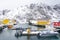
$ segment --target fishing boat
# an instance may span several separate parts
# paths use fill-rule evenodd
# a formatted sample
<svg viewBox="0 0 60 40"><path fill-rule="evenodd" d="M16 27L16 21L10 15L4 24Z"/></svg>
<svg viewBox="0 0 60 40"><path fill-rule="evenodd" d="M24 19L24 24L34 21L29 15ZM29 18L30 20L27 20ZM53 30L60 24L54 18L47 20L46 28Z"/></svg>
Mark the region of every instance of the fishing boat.
<svg viewBox="0 0 60 40"><path fill-rule="evenodd" d="M39 30L32 30L28 29L24 31L20 30L16 30L18 31L16 32L15 36L25 35L25 36L29 35L32 36L30 35L35 36L33 35L43 37L50 36L57 36L59 33L52 30L43 30L37 31Z"/></svg>
<svg viewBox="0 0 60 40"><path fill-rule="evenodd" d="M44 27L45 29L45 25L51 24L50 23L50 21L48 20L30 20L29 22L29 26L30 25L41 27Z"/></svg>
<svg viewBox="0 0 60 40"><path fill-rule="evenodd" d="M44 31L41 31L37 34L41 37L45 37L52 36L56 36L60 33L52 31L42 30Z"/></svg>

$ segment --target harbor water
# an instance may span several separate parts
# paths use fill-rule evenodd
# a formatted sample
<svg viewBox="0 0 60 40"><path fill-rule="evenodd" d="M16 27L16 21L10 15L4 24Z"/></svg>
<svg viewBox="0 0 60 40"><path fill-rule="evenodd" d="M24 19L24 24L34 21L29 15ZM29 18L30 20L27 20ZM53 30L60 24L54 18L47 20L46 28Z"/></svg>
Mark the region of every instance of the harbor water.
<svg viewBox="0 0 60 40"><path fill-rule="evenodd" d="M18 37L15 37L16 30L10 30L6 28L1 32L0 33L0 40L60 40L60 36L59 35L55 37L44 37L32 36L21 36L17 38ZM32 27L32 29L36 29L38 27L27 25L29 24L20 24L15 26L16 27L22 27L23 28Z"/></svg>

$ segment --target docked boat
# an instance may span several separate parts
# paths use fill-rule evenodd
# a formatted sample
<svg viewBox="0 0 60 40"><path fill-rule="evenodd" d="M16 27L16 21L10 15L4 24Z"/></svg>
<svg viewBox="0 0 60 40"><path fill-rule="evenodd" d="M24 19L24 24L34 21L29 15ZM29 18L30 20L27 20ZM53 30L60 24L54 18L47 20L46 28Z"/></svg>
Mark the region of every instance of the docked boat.
<svg viewBox="0 0 60 40"><path fill-rule="evenodd" d="M28 29L24 31L21 30L17 30L16 34L15 35L15 36L26 35L24 36L31 35L29 36L33 35L34 37L34 35L43 37L50 36L57 36L59 33L52 30L42 30L40 31L36 30L32 30Z"/></svg>
<svg viewBox="0 0 60 40"><path fill-rule="evenodd" d="M40 31L38 35L41 37L45 37L52 36L56 36L60 33L52 31L51 31Z"/></svg>
<svg viewBox="0 0 60 40"><path fill-rule="evenodd" d="M31 25L41 27L46 27L44 26L50 24L50 21L48 20L31 20L29 21L29 25Z"/></svg>

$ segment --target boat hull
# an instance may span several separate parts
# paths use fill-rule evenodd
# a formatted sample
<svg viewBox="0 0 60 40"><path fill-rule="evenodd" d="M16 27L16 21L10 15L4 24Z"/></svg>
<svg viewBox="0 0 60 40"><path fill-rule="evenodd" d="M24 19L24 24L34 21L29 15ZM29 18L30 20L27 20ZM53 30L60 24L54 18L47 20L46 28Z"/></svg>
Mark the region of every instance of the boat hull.
<svg viewBox="0 0 60 40"><path fill-rule="evenodd" d="M60 33L56 32L52 32L54 33L40 33L39 36L44 37L52 36L56 36Z"/></svg>

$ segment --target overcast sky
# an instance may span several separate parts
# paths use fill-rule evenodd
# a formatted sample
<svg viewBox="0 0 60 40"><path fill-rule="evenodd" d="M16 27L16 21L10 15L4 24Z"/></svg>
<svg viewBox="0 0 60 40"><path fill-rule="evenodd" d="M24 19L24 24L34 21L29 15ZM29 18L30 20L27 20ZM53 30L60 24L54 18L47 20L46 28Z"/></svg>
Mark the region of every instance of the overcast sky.
<svg viewBox="0 0 60 40"><path fill-rule="evenodd" d="M0 10L5 9L14 9L22 5L24 5L32 3L44 3L48 5L52 5L59 4L60 2L60 0L0 0Z"/></svg>

